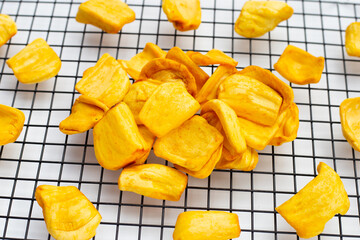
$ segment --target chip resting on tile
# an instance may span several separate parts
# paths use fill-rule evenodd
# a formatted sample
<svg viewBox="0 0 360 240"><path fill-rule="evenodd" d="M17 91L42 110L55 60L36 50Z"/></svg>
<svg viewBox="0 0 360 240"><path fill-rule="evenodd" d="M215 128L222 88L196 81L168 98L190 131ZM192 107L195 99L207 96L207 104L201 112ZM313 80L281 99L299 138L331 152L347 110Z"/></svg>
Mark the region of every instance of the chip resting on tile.
<svg viewBox="0 0 360 240"><path fill-rule="evenodd" d="M25 120L25 116L23 112L15 108L0 104L0 146L10 143L15 142L16 140L19 136L23 128Z"/></svg>
<svg viewBox="0 0 360 240"><path fill-rule="evenodd" d="M10 16L4 14L0 14L0 47L3 45L13 37L17 32L17 26L16 24Z"/></svg>
<svg viewBox="0 0 360 240"><path fill-rule="evenodd" d="M62 187L47 185L41 185L36 188L35 197L42 210L46 226L51 236L58 240L79 239L90 239L96 235L96 229L100 223L102 217L92 203L74 186L66 186Z"/></svg>
<svg viewBox="0 0 360 240"><path fill-rule="evenodd" d="M123 191L129 191L133 192L149 197L157 199L175 201L179 200L186 187L187 183L187 176L184 174L173 168L159 164L142 164L144 165L139 165L127 167L123 169L120 175L118 182L119 189Z"/></svg>
<svg viewBox="0 0 360 240"><path fill-rule="evenodd" d="M191 58L194 63L200 66L205 66L217 64L223 65L227 65L235 67L237 66L238 62L233 59L220 50L216 49L211 49L213 50L208 51L205 55L199 52L189 51L185 53Z"/></svg>
<svg viewBox="0 0 360 240"><path fill-rule="evenodd" d="M310 238L319 235L324 229L326 223L336 214L346 214L350 206L350 202L342 182L338 174L330 167L321 161L317 168L318 172L318 176L311 181L295 195L283 204L276 208L276 210L296 230L300 238Z"/></svg>
<svg viewBox="0 0 360 240"><path fill-rule="evenodd" d="M349 56L353 56L360 57L360 44L359 40L360 36L360 22L353 22L346 28L345 35L345 46L347 53Z"/></svg>
<svg viewBox="0 0 360 240"><path fill-rule="evenodd" d="M135 19L135 13L127 4L120 0L88 0L80 5L76 17L76 21L86 24L90 24L95 26L103 30L108 33L112 33L114 34L119 32L125 24L133 22Z"/></svg>
<svg viewBox="0 0 360 240"><path fill-rule="evenodd" d="M340 108L340 115L342 130L342 132L344 136L348 142L356 151L360 151L360 97L355 97L357 98L350 98L346 99L341 103Z"/></svg>
<svg viewBox="0 0 360 240"><path fill-rule="evenodd" d="M173 237L174 240L225 240L236 238L240 236L241 229L240 228L238 214L219 211L187 211L189 212L184 212L179 215L176 222Z"/></svg>
<svg viewBox="0 0 360 240"><path fill-rule="evenodd" d="M197 29L201 23L201 13L200 0L162 0L162 8L168 19L173 24L174 28L180 31L185 31Z"/></svg>
<svg viewBox="0 0 360 240"><path fill-rule="evenodd" d="M49 79L57 75L60 70L61 66L61 61L56 53L47 43L44 39L38 38L29 44L23 49L15 55L6 61L9 67L13 70L14 74L18 80L22 83L27 84L38 83Z"/></svg>
<svg viewBox="0 0 360 240"><path fill-rule="evenodd" d="M274 65L275 70L281 74L284 78L293 83L301 85L313 83L317 83L320 81L324 67L325 60L324 57L316 57L305 51L297 47L290 45L288 45L280 57L278 61Z"/></svg>
<svg viewBox="0 0 360 240"><path fill-rule="evenodd" d="M272 30L281 22L288 19L293 15L293 9L289 5L284 2L276 1L247 1L243 6L240 15L235 23L235 32L244 37L249 38L254 38L259 37Z"/></svg>

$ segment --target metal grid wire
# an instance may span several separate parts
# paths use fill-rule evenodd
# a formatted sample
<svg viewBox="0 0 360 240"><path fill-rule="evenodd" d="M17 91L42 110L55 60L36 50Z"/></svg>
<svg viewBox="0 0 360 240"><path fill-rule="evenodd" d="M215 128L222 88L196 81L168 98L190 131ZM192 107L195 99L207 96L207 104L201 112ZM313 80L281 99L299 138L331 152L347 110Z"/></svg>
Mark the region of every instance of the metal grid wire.
<svg viewBox="0 0 360 240"><path fill-rule="evenodd" d="M148 240L171 239L176 219L181 212L191 210L218 210L231 211L238 214L242 231L240 239L299 239L294 231L274 209L298 191L316 175L316 166L321 160L334 168L342 178L350 198L351 208L345 216L336 216L328 222L323 233L313 239L360 239L359 217L360 154L352 149L342 136L338 108L343 99L360 95L360 62L358 58L348 57L344 49L344 32L349 23L359 20L360 12L360 3L348 1L333 1L287 0L294 9L294 15L271 32L257 39L246 39L239 36L233 31L234 23L245 0L202 0L202 23L198 31L176 32L161 10L161 0L127 0L128 5L136 12L136 21L125 26L119 34L107 34L94 27L77 23L74 18L81 0L1 0L0 12L12 16L18 24L18 33L7 44L0 48L0 103L18 108L26 114L25 125L21 135L15 143L0 147L0 239L50 239L39 207L34 198L34 191L39 184L66 185L76 185L94 204L104 218L97 230L96 239L144 239ZM74 89L75 84L81 77L84 70L92 65L106 52L118 59L129 59L143 48L146 42L154 42L166 51L176 45L184 50L205 51L218 48L239 61L238 70L250 65L257 65L271 70L282 79L272 67L288 44L298 46L318 56L324 56L326 60L324 72L320 83L313 85L292 85L300 112L300 127L297 140L278 147L268 147L259 153L259 164L253 172L215 170L209 178L201 180L190 177L187 189L179 202L161 201L118 190L116 181L121 171L107 171L97 164L93 151L92 132L70 136L63 135L58 129L59 122L68 116L73 102L78 95ZM23 85L18 82L4 62L37 37L45 38L62 59L62 68L58 76L41 84ZM151 154L147 162L167 163ZM210 75L216 67L204 67Z"/></svg>

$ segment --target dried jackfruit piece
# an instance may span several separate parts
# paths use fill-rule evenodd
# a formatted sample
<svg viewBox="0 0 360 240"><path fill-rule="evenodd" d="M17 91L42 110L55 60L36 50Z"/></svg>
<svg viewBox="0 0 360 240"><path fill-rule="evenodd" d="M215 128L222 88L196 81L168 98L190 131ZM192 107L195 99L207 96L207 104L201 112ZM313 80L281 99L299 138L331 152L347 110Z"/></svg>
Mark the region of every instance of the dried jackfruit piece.
<svg viewBox="0 0 360 240"><path fill-rule="evenodd" d="M199 52L189 51L186 53L191 59L195 64L202 66L215 65L213 64L227 65L235 67L237 66L238 62L224 53L223 51L217 49L213 49L208 52L205 55Z"/></svg>
<svg viewBox="0 0 360 240"><path fill-rule="evenodd" d="M139 113L140 122L146 126L152 133L158 137L162 137L174 129L178 127L197 112L200 108L200 104L187 92L183 84L179 82L168 82L160 85L148 99Z"/></svg>
<svg viewBox="0 0 360 240"><path fill-rule="evenodd" d="M25 120L25 116L23 112L15 108L0 104L0 146L10 143L12 143L16 141L16 140L19 136L23 128Z"/></svg>
<svg viewBox="0 0 360 240"><path fill-rule="evenodd" d="M284 78L293 83L302 85L307 84L313 83L317 83L320 81L325 61L324 57L316 57L305 51L297 47L290 45L288 45L280 57L278 61L274 66L275 70L279 72Z"/></svg>
<svg viewBox="0 0 360 240"><path fill-rule="evenodd" d="M148 99L162 82L155 80L151 80L147 79L149 80L140 80L131 85L130 89L126 95L125 96L123 100L129 107L134 116L135 120L137 124L142 124L140 120L139 119L139 114L141 110L145 103Z"/></svg>
<svg viewBox="0 0 360 240"><path fill-rule="evenodd" d="M121 173L118 182L119 189L123 191L129 191L133 192L149 197L157 199L174 201L178 201L186 187L187 183L187 176L175 169L170 167L158 164L144 164L142 165L132 166L124 168Z"/></svg>
<svg viewBox="0 0 360 240"><path fill-rule="evenodd" d="M203 70L187 56L188 55L181 50L181 49L177 47L172 47L168 52L166 56L167 59L170 59L178 62L186 66L195 79L197 88L197 90L200 90L207 80L209 79L209 75Z"/></svg>
<svg viewBox="0 0 360 240"><path fill-rule="evenodd" d="M232 155L228 149L224 147L222 157L216 166L216 169L233 169L245 171L249 171L253 170L256 166L258 162L258 154L256 150L252 148L248 147L244 153L242 154Z"/></svg>
<svg viewBox="0 0 360 240"><path fill-rule="evenodd" d="M36 188L35 197L43 212L45 222L48 230L52 237L58 240L79 239L90 239L96 235L96 229L100 223L102 217L92 203L74 186L65 186L61 187L48 185L41 185Z"/></svg>
<svg viewBox="0 0 360 240"><path fill-rule="evenodd" d="M217 93L219 85L229 76L237 72L236 68L231 66L224 65L220 65L211 76L205 83L198 93L196 97L196 100L201 104L212 99L218 98L217 97Z"/></svg>
<svg viewBox="0 0 360 240"><path fill-rule="evenodd" d="M293 13L293 9L287 4L283 2L277 1L247 1L243 6L240 15L235 23L235 32L244 37L251 38L259 37L272 30L281 22L290 18Z"/></svg>
<svg viewBox="0 0 360 240"><path fill-rule="evenodd" d="M201 23L201 13L200 0L162 0L162 7L165 14L167 15L168 21L173 22L174 28L180 31L185 31L197 29Z"/></svg>
<svg viewBox="0 0 360 240"><path fill-rule="evenodd" d="M141 135L144 139L148 149L145 155L142 157L136 160L134 164L137 165L144 164L147 159L149 155L155 140L156 136L151 133L145 126L141 125L139 126L138 127L139 131Z"/></svg>
<svg viewBox="0 0 360 240"><path fill-rule="evenodd" d="M37 83L47 80L57 75L60 70L61 66L61 61L56 53L47 43L44 39L38 38L28 45L23 49L15 55L6 61L9 67L13 70L14 74L18 80L22 83L26 84Z"/></svg>
<svg viewBox="0 0 360 240"><path fill-rule="evenodd" d="M228 77L219 85L218 98L233 108L237 115L257 123L269 126L273 125L276 121L283 100L279 93L270 87L255 79L238 73L236 73Z"/></svg>
<svg viewBox="0 0 360 240"><path fill-rule="evenodd" d="M110 108L121 101L129 90L131 84L127 74L121 66L112 56L107 53L105 53L98 61L94 67L89 68L85 71L84 71L82 79L76 84L75 89L82 94L96 99L103 103Z"/></svg>
<svg viewBox="0 0 360 240"><path fill-rule="evenodd" d="M277 131L269 143L269 145L279 146L284 143L294 141L297 136L297 134L299 126L299 110L296 104L292 103L286 111L284 112L285 116L283 120L279 125L279 127Z"/></svg>
<svg viewBox="0 0 360 240"><path fill-rule="evenodd" d="M175 82L180 81L184 83L188 92L195 97L197 90L196 83L194 78L186 66L173 60L168 59L164 59L158 58L159 59L154 59L150 61L143 67L139 78L144 80L149 79L154 79L163 82Z"/></svg>
<svg viewBox="0 0 360 240"><path fill-rule="evenodd" d="M222 101L217 99L213 99L204 104L201 111L202 114L211 111L215 112L219 119L222 125L222 129L224 130L226 138L231 146L236 152L240 154L246 151L246 142L244 137L242 133L242 129L240 123L236 114L234 110Z"/></svg>
<svg viewBox="0 0 360 240"><path fill-rule="evenodd" d="M2 46L14 36L17 32L17 28L16 24L12 19L10 16L4 14L0 14L0 47Z"/></svg>
<svg viewBox="0 0 360 240"><path fill-rule="evenodd" d="M135 19L135 12L125 3L120 0L90 0L80 4L76 17L76 21L86 24L90 24L95 26L103 30L108 33L112 33L114 34L119 32L125 24L133 22Z"/></svg>
<svg viewBox="0 0 360 240"><path fill-rule="evenodd" d="M360 151L360 123L359 119L360 113L360 97L355 97L357 98L353 98L345 99L340 105L340 116L341 120L342 132L344 136L348 142L356 151Z"/></svg>
<svg viewBox="0 0 360 240"><path fill-rule="evenodd" d="M157 58L165 58L166 54L166 52L164 51L159 47L155 44L148 42L145 46L142 52L141 52L137 54L129 60L118 60L119 62L126 71L134 80L138 80L140 77L140 73L143 67L151 60Z"/></svg>
<svg viewBox="0 0 360 240"><path fill-rule="evenodd" d="M201 179L207 178L212 172L216 165L219 161L221 157L222 153L223 147L221 144L215 152L214 152L210 158L200 170L196 171L192 171L178 165L174 165L177 169L186 173L193 177Z"/></svg>
<svg viewBox="0 0 360 240"><path fill-rule="evenodd" d="M197 240L226 240L236 238L240 236L241 229L240 228L238 216L237 214L219 211L187 211L189 212L184 212L179 215L176 222L173 237L174 240L182 240L186 239Z"/></svg>
<svg viewBox="0 0 360 240"><path fill-rule="evenodd" d="M149 148L143 137L140 133L133 116L129 108L125 103L121 102L108 111L105 115L95 126L93 131L94 139L94 148L96 157L100 165L105 168L111 170L116 170L124 167L137 161L143 157L148 153Z"/></svg>
<svg viewBox="0 0 360 240"><path fill-rule="evenodd" d="M104 115L108 110L108 108L106 105L95 99L90 97L81 95L75 102L73 106L72 105L72 110L70 116L65 119L60 123L59 127L60 131L66 134L70 135L85 132L94 127L97 122L101 120Z"/></svg>
<svg viewBox="0 0 360 240"><path fill-rule="evenodd" d="M360 43L358 39L360 38L360 22L353 22L346 28L345 35L345 47L348 55L351 56L355 56L360 57Z"/></svg>
<svg viewBox="0 0 360 240"><path fill-rule="evenodd" d="M164 136L157 139L153 147L155 155L187 169L191 171L199 171L209 160L213 154L223 142L223 137L220 132L216 130L213 126L209 125L205 119L199 116L195 115L180 126L176 128Z"/></svg>
<svg viewBox="0 0 360 240"><path fill-rule="evenodd" d="M316 236L322 232L326 223L336 214L346 214L350 206L350 202L342 182L338 174L330 167L321 161L317 167L318 175L302 189L290 199L275 209L296 230L300 238L310 238Z"/></svg>

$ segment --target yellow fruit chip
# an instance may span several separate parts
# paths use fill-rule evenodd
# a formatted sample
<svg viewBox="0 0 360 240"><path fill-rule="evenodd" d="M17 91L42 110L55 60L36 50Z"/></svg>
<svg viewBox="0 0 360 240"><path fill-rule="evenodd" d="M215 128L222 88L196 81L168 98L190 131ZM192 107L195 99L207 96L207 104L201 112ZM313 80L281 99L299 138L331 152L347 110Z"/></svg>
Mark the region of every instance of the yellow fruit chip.
<svg viewBox="0 0 360 240"><path fill-rule="evenodd" d="M359 118L360 114L360 97L355 97L357 98L350 98L343 101L340 106L340 116L341 120L342 132L344 136L348 142L356 151L360 151L360 126L359 122L360 122Z"/></svg>
<svg viewBox="0 0 360 240"><path fill-rule="evenodd" d="M17 28L16 24L12 19L10 16L4 14L0 14L0 47L2 46L14 36L17 32Z"/></svg>
<svg viewBox="0 0 360 240"><path fill-rule="evenodd" d="M360 36L360 22L353 22L346 28L345 35L345 46L347 53L349 56L353 56L360 57L360 44L359 40Z"/></svg>
<svg viewBox="0 0 360 240"><path fill-rule="evenodd" d="M213 64L227 65L235 67L237 66L238 62L224 53L223 51L217 49L213 49L208 52L205 55L199 52L189 51L186 53L191 59L195 64L202 66L215 65Z"/></svg>
<svg viewBox="0 0 360 240"><path fill-rule="evenodd" d="M249 171L253 170L256 166L258 162L258 154L256 150L252 148L248 147L246 151L242 154L232 155L228 149L224 147L222 157L216 166L216 169L232 169L245 171Z"/></svg>
<svg viewBox="0 0 360 240"><path fill-rule="evenodd" d="M0 146L10 143L15 142L16 140L19 136L23 128L25 120L25 116L23 112L15 108L0 104Z"/></svg>

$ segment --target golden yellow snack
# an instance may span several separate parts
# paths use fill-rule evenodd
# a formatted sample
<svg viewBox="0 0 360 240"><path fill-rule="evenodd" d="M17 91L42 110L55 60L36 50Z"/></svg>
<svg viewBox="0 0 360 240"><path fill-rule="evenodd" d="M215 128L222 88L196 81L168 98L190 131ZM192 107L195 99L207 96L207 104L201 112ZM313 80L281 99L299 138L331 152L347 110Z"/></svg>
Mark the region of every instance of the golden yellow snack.
<svg viewBox="0 0 360 240"><path fill-rule="evenodd" d="M84 71L82 79L76 84L75 89L82 94L96 99L103 103L110 108L121 101L129 90L131 84L126 72L116 60L112 56L107 53L105 53L98 61L94 67L89 68L85 71Z"/></svg>
<svg viewBox="0 0 360 240"><path fill-rule="evenodd" d="M155 44L148 42L145 46L142 52L141 52L137 54L129 60L118 60L119 62L126 71L134 80L138 80L140 77L140 73L143 67L151 60L155 58L165 58L166 54L166 52L164 51L159 47Z"/></svg>
<svg viewBox="0 0 360 240"><path fill-rule="evenodd" d="M37 83L47 80L57 75L60 70L61 66L61 61L56 53L47 43L44 39L38 38L28 45L23 49L15 55L6 61L9 67L13 70L14 74L18 80L22 83L26 84Z"/></svg>
<svg viewBox="0 0 360 240"><path fill-rule="evenodd" d="M76 17L76 21L81 23L93 25L103 30L108 33L112 33L114 34L119 32L125 24L133 22L135 19L135 12L125 3L120 0L88 0L80 5Z"/></svg>
<svg viewBox="0 0 360 240"><path fill-rule="evenodd" d="M174 28L180 31L185 31L197 29L201 23L201 13L200 0L162 0L162 8L165 14L167 15L168 21L173 22Z"/></svg>
<svg viewBox="0 0 360 240"><path fill-rule="evenodd" d="M220 65L211 76L205 83L198 93L196 97L197 101L202 104L207 101L217 98L217 93L219 85L229 76L237 72L236 68L231 66L224 65Z"/></svg>
<svg viewBox="0 0 360 240"><path fill-rule="evenodd" d="M297 105L293 102L285 112L284 111L285 116L283 120L279 125L279 127L277 131L269 143L269 145L279 146L286 142L290 142L294 140L297 136L297 134L299 126L299 111Z"/></svg>
<svg viewBox="0 0 360 240"><path fill-rule="evenodd" d="M208 52L205 55L199 52L189 51L186 53L191 59L195 64L202 66L215 65L213 64L227 65L235 67L237 66L238 62L233 59L220 50L216 49L213 49Z"/></svg>
<svg viewBox="0 0 360 240"><path fill-rule="evenodd" d="M168 82L160 85L148 99L139 113L140 122L144 124L152 133L158 137L162 137L174 129L178 127L197 112L200 108L200 104L187 92L183 84L179 82Z"/></svg>
<svg viewBox="0 0 360 240"><path fill-rule="evenodd" d="M355 97L357 98L349 98L344 100L340 105L340 116L341 120L342 132L344 136L348 142L356 151L360 151L360 126L359 122L360 122L359 118L360 114L360 97Z"/></svg>
<svg viewBox="0 0 360 240"><path fill-rule="evenodd" d="M281 106L283 101L282 97L274 89L253 78L237 73L228 77L220 84L218 92L218 98L230 106L235 111L237 115L257 123L269 126L273 125L276 121Z"/></svg>
<svg viewBox="0 0 360 240"><path fill-rule="evenodd" d="M224 147L222 156L220 160L217 164L215 168L218 169L233 169L245 171L249 171L253 170L256 166L258 162L258 154L256 150L252 148L248 147L246 151L242 154L232 155L228 149Z"/></svg>
<svg viewBox="0 0 360 240"><path fill-rule="evenodd" d="M70 116L63 120L59 125L60 131L68 135L70 135L85 132L94 127L97 122L101 120L104 115L108 110L108 108L106 105L95 99L90 97L81 95L78 99L76 99L74 104L73 104Z"/></svg>
<svg viewBox="0 0 360 240"><path fill-rule="evenodd" d="M12 19L10 16L4 14L0 14L0 47L3 45L13 37L17 32L17 28L16 24Z"/></svg>
<svg viewBox="0 0 360 240"><path fill-rule="evenodd" d="M41 185L36 188L35 197L43 212L45 222L48 230L52 237L58 240L81 239L90 239L96 235L96 229L100 223L102 217L92 203L74 186L66 186L62 187L47 185Z"/></svg>
<svg viewBox="0 0 360 240"><path fill-rule="evenodd" d="M196 82L197 90L200 90L205 83L209 78L209 75L203 70L195 63L192 61L190 57L179 48L177 47L172 47L168 52L166 56L167 59L170 59L178 62L186 66L195 79Z"/></svg>
<svg viewBox="0 0 360 240"><path fill-rule="evenodd" d="M336 214L346 214L350 206L350 202L342 182L338 174L330 167L321 161L317 168L318 172L318 176L311 181L295 195L283 204L276 208L276 210L296 230L300 238L310 238L319 235L323 230L326 223Z"/></svg>
<svg viewBox="0 0 360 240"><path fill-rule="evenodd" d="M219 211L187 211L189 212L184 212L179 215L176 222L173 237L174 240L225 240L236 238L240 236L241 229L240 228L238 216L237 214Z"/></svg>
<svg viewBox="0 0 360 240"><path fill-rule="evenodd" d="M0 104L0 146L10 143L15 142L16 140L19 136L23 128L25 120L25 116L23 112L15 108Z"/></svg>
<svg viewBox="0 0 360 240"><path fill-rule="evenodd" d="M224 130L226 138L231 146L236 152L240 154L246 151L246 142L244 137L242 133L242 129L239 121L235 111L224 102L217 99L213 99L204 104L201 111L201 114L211 111L215 112L219 119L222 125L222 129Z"/></svg>
<svg viewBox="0 0 360 240"><path fill-rule="evenodd" d="M316 57L305 51L297 47L290 45L288 45L280 57L278 61L274 66L275 70L279 72L284 78L293 83L302 85L307 84L313 83L317 83L320 81L325 61L324 57Z"/></svg>
<svg viewBox="0 0 360 240"><path fill-rule="evenodd" d="M187 169L191 171L199 171L209 160L213 154L223 142L223 137L220 132L216 130L213 126L209 125L205 119L199 116L195 115L184 123L179 127L173 130L166 135L157 139L153 147L155 155Z"/></svg>
<svg viewBox="0 0 360 240"><path fill-rule="evenodd" d="M121 102L108 111L105 115L95 126L93 131L95 155L100 165L105 168L111 170L116 170L136 162L147 154L149 149L148 145L140 133L133 116L129 108L125 103Z"/></svg>
<svg viewBox="0 0 360 240"><path fill-rule="evenodd" d="M243 6L240 15L235 23L235 32L244 37L251 38L259 37L272 30L281 22L290 18L293 13L293 9L287 4L283 2L277 1L247 1Z"/></svg>
<svg viewBox="0 0 360 240"><path fill-rule="evenodd" d="M159 59L154 59L150 61L143 67L139 78L144 80L149 79L154 79L163 82L173 82L180 81L184 83L188 92L192 95L195 96L197 92L196 82L195 79L186 66L173 60L169 59L163 59L157 58Z"/></svg>
<svg viewBox="0 0 360 240"><path fill-rule="evenodd" d="M360 36L360 22L353 22L346 28L345 35L345 47L348 55L351 56L355 56L360 57L360 44L359 40Z"/></svg>
<svg viewBox="0 0 360 240"><path fill-rule="evenodd" d="M144 125L139 125L138 128L141 135L144 139L147 146L147 150L146 154L142 157L136 160L134 164L137 165L144 164L148 157L150 153L155 140L156 136L151 133Z"/></svg>
<svg viewBox="0 0 360 240"><path fill-rule="evenodd" d="M223 146L221 144L215 152L214 152L210 158L200 170L196 171L192 171L178 165L174 165L177 169L186 173L193 177L201 179L207 178L211 174L214 169L216 165L219 161L222 155Z"/></svg>
<svg viewBox="0 0 360 240"><path fill-rule="evenodd" d="M123 191L129 191L133 192L149 197L163 200L178 201L186 187L187 183L187 176L175 169L170 167L158 164L144 164L142 165L132 166L124 168L121 173L118 182L119 189Z"/></svg>

